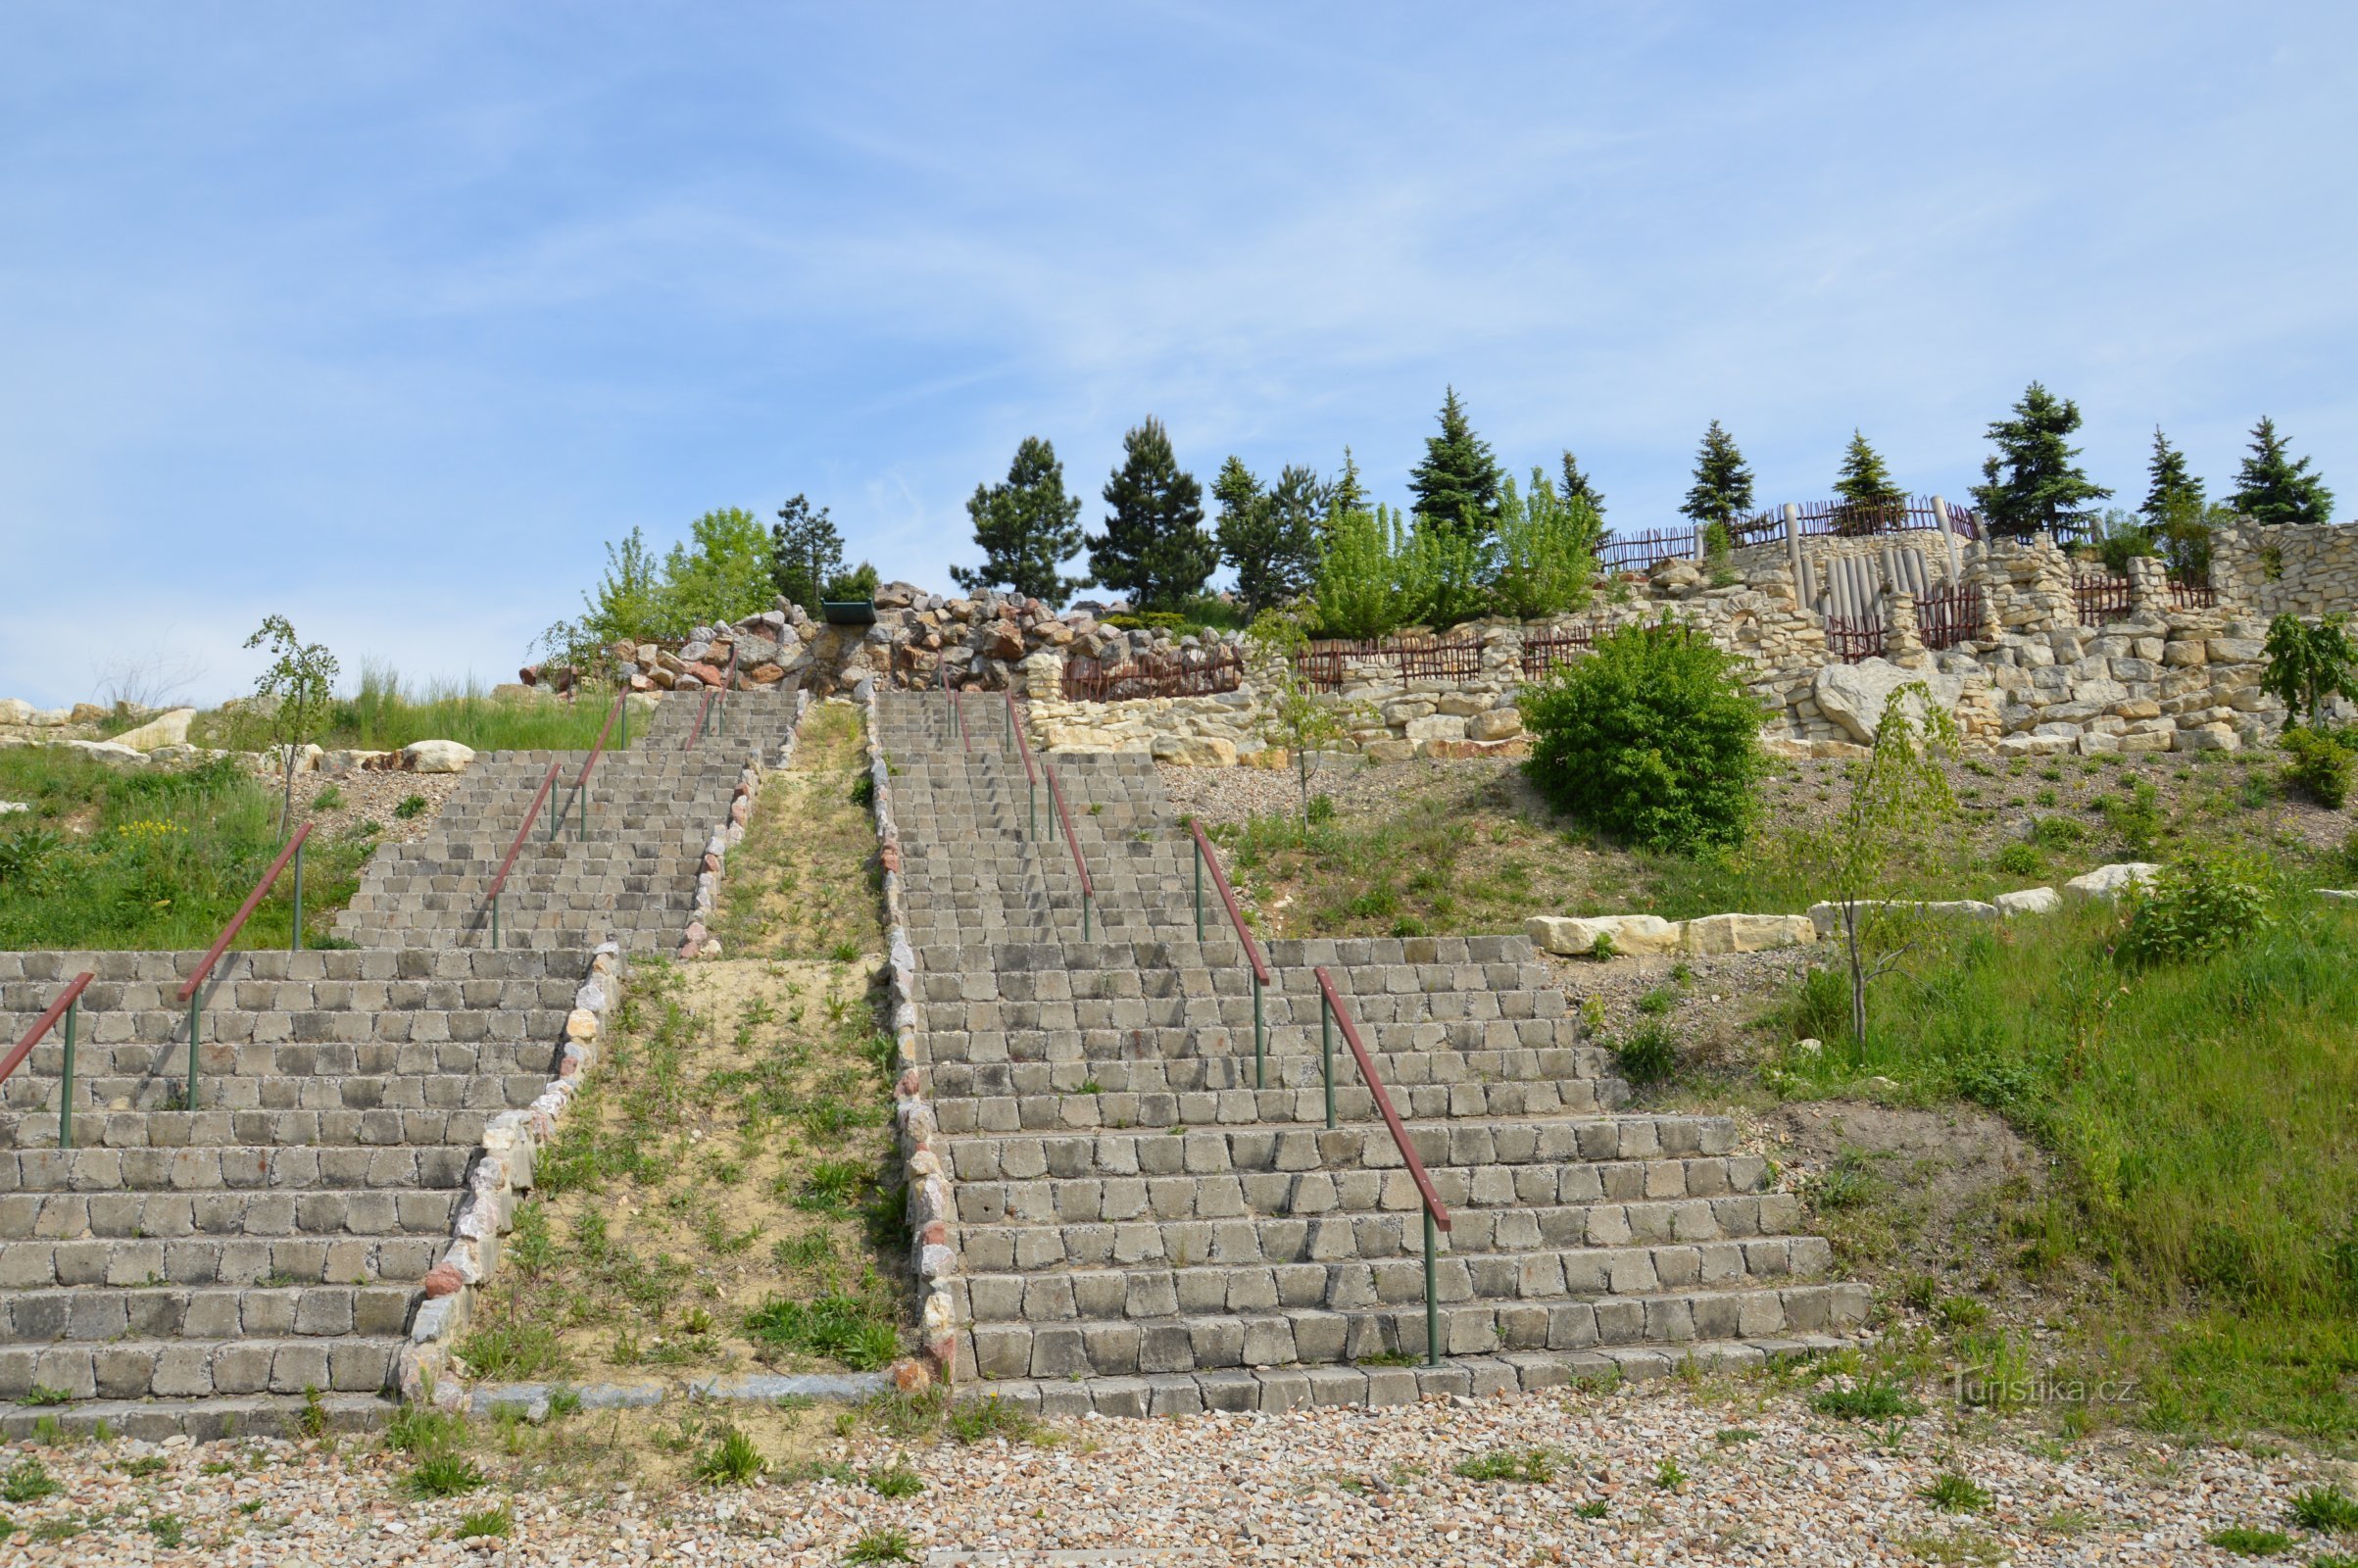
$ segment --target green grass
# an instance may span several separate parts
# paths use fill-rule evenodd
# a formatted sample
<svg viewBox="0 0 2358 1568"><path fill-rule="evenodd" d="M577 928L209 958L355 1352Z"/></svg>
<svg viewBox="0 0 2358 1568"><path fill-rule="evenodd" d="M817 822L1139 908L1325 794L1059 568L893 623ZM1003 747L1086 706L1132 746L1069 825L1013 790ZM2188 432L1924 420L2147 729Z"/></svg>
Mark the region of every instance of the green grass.
<svg viewBox="0 0 2358 1568"><path fill-rule="evenodd" d="M698 1458L694 1471L697 1479L712 1485L746 1485L767 1469L767 1463L746 1432L732 1425L721 1429L712 1446Z"/></svg>
<svg viewBox="0 0 2358 1568"><path fill-rule="evenodd" d="M2275 1555L2288 1550L2294 1544L2292 1538L2279 1531L2237 1526L2216 1529L2206 1537L2208 1544L2238 1555Z"/></svg>
<svg viewBox="0 0 2358 1568"><path fill-rule="evenodd" d="M485 1476L472 1461L456 1452L436 1451L419 1458L407 1480L408 1491L419 1498L447 1497L477 1489L485 1484Z"/></svg>
<svg viewBox="0 0 2358 1568"><path fill-rule="evenodd" d="M514 1518L512 1510L506 1504L498 1507L467 1513L462 1516L456 1533L459 1540L479 1539L501 1539L511 1537L514 1531Z"/></svg>
<svg viewBox="0 0 2358 1568"><path fill-rule="evenodd" d="M912 1563L918 1560L910 1538L903 1531L895 1529L865 1534L847 1551L845 1562L853 1564Z"/></svg>
<svg viewBox="0 0 2358 1568"><path fill-rule="evenodd" d="M1552 1448L1535 1447L1528 1449L1496 1449L1459 1461L1452 1472L1461 1478L1483 1482L1513 1482L1544 1485L1555 1480L1563 1463L1563 1456Z"/></svg>
<svg viewBox="0 0 2358 1568"><path fill-rule="evenodd" d="M1991 1500L1991 1494L1968 1478L1955 1472L1945 1472L1917 1490L1916 1495L1942 1511L1959 1512L1981 1511L1989 1506Z"/></svg>
<svg viewBox="0 0 2358 1568"><path fill-rule="evenodd" d="M54 1494L62 1488L37 1456L27 1455L15 1462L0 1478L0 1499L10 1503L24 1503L36 1501Z"/></svg>
<svg viewBox="0 0 2358 1568"><path fill-rule="evenodd" d="M2294 1497L2291 1510L2292 1521L2305 1528L2326 1533L2358 1533L2358 1499L2354 1499L2333 1485L2306 1490Z"/></svg>
<svg viewBox="0 0 2358 1568"><path fill-rule="evenodd" d="M229 760L181 770L127 770L44 747L0 751L0 798L26 802L34 808L0 822L0 950L49 948L186 950L209 947L278 853L279 797ZM328 837L315 835L305 850L305 916L312 940L324 937L329 917L350 900L374 838L364 830ZM292 934L292 877L284 872L237 939L239 948L286 947Z"/></svg>
<svg viewBox="0 0 2358 1568"><path fill-rule="evenodd" d="M2345 1392L2358 1367L2358 1054L2349 1025L2358 1008L2358 920L2284 886L2262 934L2226 952L2130 969L2112 958L2119 917L2099 908L2042 918L2038 924L1931 934L1911 976L1887 979L1871 995L1869 1039L1829 1038L1823 1054L1791 1059L1776 1080L1791 1093L1838 1092L1874 1073L1895 1080L1910 1099L1971 1099L1998 1110L2060 1157L2059 1183L2043 1216L2018 1236L2021 1263L2036 1273L2069 1261L2089 1264L2102 1276L2109 1312L2081 1317L2088 1353L2137 1378L2140 1419L2159 1430L2275 1430L2342 1441L2358 1434L2358 1408Z"/></svg>
<svg viewBox="0 0 2358 1568"><path fill-rule="evenodd" d="M1886 1420L1921 1414L1923 1406L1895 1383L1882 1380L1868 1380L1849 1387L1826 1390L1813 1396L1810 1402L1813 1409L1820 1413L1852 1420Z"/></svg>
<svg viewBox="0 0 2358 1568"><path fill-rule="evenodd" d="M586 750L593 745L612 706L611 689L587 688L577 703L539 697L494 698L475 683L433 682L422 689L408 688L388 666L364 664L356 690L336 698L311 739L324 748L392 751L425 739L448 739L477 750ZM271 743L264 719L229 709L200 714L190 730L193 744L231 750L261 750ZM643 715L632 714L634 732Z"/></svg>

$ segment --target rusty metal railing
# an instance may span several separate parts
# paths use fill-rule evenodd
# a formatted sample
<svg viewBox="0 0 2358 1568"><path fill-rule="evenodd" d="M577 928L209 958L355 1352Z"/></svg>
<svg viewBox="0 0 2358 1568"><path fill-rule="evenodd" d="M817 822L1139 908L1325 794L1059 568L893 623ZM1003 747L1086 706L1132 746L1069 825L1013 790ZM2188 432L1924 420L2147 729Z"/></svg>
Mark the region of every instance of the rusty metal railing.
<svg viewBox="0 0 2358 1568"><path fill-rule="evenodd" d="M1438 1365L1441 1360L1436 1287L1437 1233L1450 1230L1450 1219L1385 1089L1351 1015L1324 965L1313 970L1322 996L1322 1064L1325 1078L1326 1125L1331 1131L1337 1124L1332 1038L1339 1027L1418 1192L1423 1212L1423 1250L1428 1365Z"/></svg>
<svg viewBox="0 0 2358 1568"><path fill-rule="evenodd" d="M1214 887L1241 943L1252 974L1254 1029L1255 1089L1265 1089L1266 1038L1264 991L1272 979L1264 956L1249 929L1215 853L1199 822L1190 817L1188 825L1195 845L1195 911L1198 942L1203 943L1205 933L1204 886L1207 866Z"/></svg>
<svg viewBox="0 0 2358 1568"><path fill-rule="evenodd" d="M500 946L500 898L512 868L543 806L554 790L561 764L552 761L499 867L488 886L485 896L488 908L490 944L496 951Z"/></svg>
<svg viewBox="0 0 2358 1568"><path fill-rule="evenodd" d="M78 1004L83 992L94 979L93 972L85 971L77 975L40 1016L0 1064L0 1083L4 1083L27 1058L36 1046L62 1018L63 1064L59 1113L59 1148L70 1150L73 1146L72 1115Z"/></svg>
<svg viewBox="0 0 2358 1568"><path fill-rule="evenodd" d="M1054 768L1044 762L1042 764L1052 799L1051 837L1056 837L1057 820L1062 821L1062 835L1070 853L1080 884L1082 904L1082 941L1091 941L1094 884L1072 827L1071 817Z"/></svg>
<svg viewBox="0 0 2358 1568"><path fill-rule="evenodd" d="M730 661L719 686L708 688L700 707L695 726L685 749L693 750L705 733L708 717L713 712L717 702L718 716L714 733L725 735L727 695L735 680L739 656L737 646L732 643Z"/></svg>
<svg viewBox="0 0 2358 1568"><path fill-rule="evenodd" d="M301 876L302 851L314 825L306 821L297 829L176 994L178 1000L186 1004L188 1022L186 1110L199 1109L199 1046L204 985L218 961L243 928L290 859L294 862L292 951L301 951L302 936Z"/></svg>

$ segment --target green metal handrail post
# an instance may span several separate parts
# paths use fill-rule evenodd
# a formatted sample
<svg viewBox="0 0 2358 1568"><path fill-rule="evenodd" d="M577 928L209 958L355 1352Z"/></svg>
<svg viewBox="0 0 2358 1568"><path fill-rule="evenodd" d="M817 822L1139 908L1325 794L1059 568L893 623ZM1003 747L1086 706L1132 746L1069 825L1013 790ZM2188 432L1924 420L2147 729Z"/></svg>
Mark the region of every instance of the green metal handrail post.
<svg viewBox="0 0 2358 1568"><path fill-rule="evenodd" d="M1037 805L1037 779L1029 776L1027 770L1027 842L1036 842L1038 837Z"/></svg>
<svg viewBox="0 0 2358 1568"><path fill-rule="evenodd" d="M1003 753L1008 749L1012 742L1013 707L1011 701L1004 705L1003 723Z"/></svg>
<svg viewBox="0 0 2358 1568"><path fill-rule="evenodd" d="M1322 1067L1324 1082L1326 1127L1332 1131L1337 1125L1337 1116L1333 1053L1333 1007L1322 990L1321 1001L1322 1030Z"/></svg>
<svg viewBox="0 0 2358 1568"><path fill-rule="evenodd" d="M59 1139L61 1149L71 1150L73 1146L72 1122L73 1086L75 1058L75 1036L78 1000L68 1006L64 1019L64 1048Z"/></svg>
<svg viewBox="0 0 2358 1568"><path fill-rule="evenodd" d="M620 729L620 746L626 749L628 744L628 692L626 688L622 697L619 725Z"/></svg>
<svg viewBox="0 0 2358 1568"><path fill-rule="evenodd" d="M1266 1035L1263 1004L1263 986L1257 971L1253 977L1253 1013L1255 1046L1255 1090L1265 1089Z"/></svg>
<svg viewBox="0 0 2358 1568"><path fill-rule="evenodd" d="M293 924L291 951L300 953L303 949L303 883L304 846L300 842L296 848L293 863L293 884L292 891Z"/></svg>
<svg viewBox="0 0 2358 1568"><path fill-rule="evenodd" d="M494 894L491 900L490 920L491 947L496 951L500 946L499 909L499 894Z"/></svg>
<svg viewBox="0 0 2358 1568"><path fill-rule="evenodd" d="M1082 898L1083 915L1083 937L1085 943L1091 940L1091 913L1092 898L1085 890Z"/></svg>
<svg viewBox="0 0 2358 1568"><path fill-rule="evenodd" d="M1199 943L1203 942L1204 938L1204 863L1202 850L1199 844L1194 857L1194 909L1196 929Z"/></svg>
<svg viewBox="0 0 2358 1568"><path fill-rule="evenodd" d="M193 1111L198 1108L198 1065L200 1011L202 995L201 990L198 994L192 995L189 1002L188 1030L186 1109Z"/></svg>
<svg viewBox="0 0 2358 1568"><path fill-rule="evenodd" d="M578 808L575 814L576 842L584 842L586 838L586 817L589 801L589 787L585 776L578 791Z"/></svg>
<svg viewBox="0 0 2358 1568"><path fill-rule="evenodd" d="M1433 1212L1428 1204L1423 1209L1423 1254L1426 1330L1428 1343L1427 1364L1434 1367L1442 1364L1438 1333L1438 1312L1436 1295L1436 1230Z"/></svg>

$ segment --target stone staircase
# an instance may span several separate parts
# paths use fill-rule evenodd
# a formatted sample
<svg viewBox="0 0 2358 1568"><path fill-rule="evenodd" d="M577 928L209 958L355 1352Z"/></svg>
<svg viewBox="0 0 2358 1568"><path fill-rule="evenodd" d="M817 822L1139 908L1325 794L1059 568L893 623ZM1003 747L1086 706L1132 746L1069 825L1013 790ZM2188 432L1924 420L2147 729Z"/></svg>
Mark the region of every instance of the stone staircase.
<svg viewBox="0 0 2358 1568"><path fill-rule="evenodd" d="M1191 838L1169 808L1151 760L1137 756L1054 757L1096 891L1090 941L1081 940L1080 885L1065 844L1046 841L1048 792L1038 788L1039 839L1021 759L1004 752L992 700L968 695L962 740L940 694L881 696L909 941L916 952L919 1077L949 1146L961 1367L993 1390L1053 1410L1141 1414L1411 1398L1421 1394L1552 1386L1587 1374L1657 1374L1688 1358L1729 1365L1836 1345L1864 1319L1867 1290L1829 1279L1830 1249L1801 1234L1795 1199L1767 1189L1764 1160L1736 1151L1728 1119L1625 1112L1630 1097L1522 937L1317 940L1267 944L1266 1087L1255 1087L1253 1001L1244 955L1208 886L1199 940ZM1437 1266L1441 1366L1427 1360L1422 1223L1415 1185L1351 1058L1336 1042L1336 1128L1326 1128L1318 966L1330 972L1453 1222Z"/></svg>
<svg viewBox="0 0 2358 1568"><path fill-rule="evenodd" d="M0 953L0 1039L13 1045L76 972L97 975L81 1000L72 1150L58 1148L63 1041L55 1030L0 1088L0 1433L23 1436L41 1418L148 1436L273 1428L314 1396L335 1426L379 1422L429 1271L450 1247L489 1119L530 1104L556 1074L567 1017L596 945L613 940L626 952L669 951L693 915L695 879L743 767L785 742L795 714L792 691L731 694L727 729L686 748L698 702L670 696L592 771L587 811L551 842L544 824L569 797L586 753L505 752L480 757L424 839L378 850L334 933L357 947L301 953L239 951L224 956L203 1011L196 1108L186 1107L188 1013L175 995L201 956L192 953ZM554 760L561 787L517 860L504 894L499 947L492 947L481 897Z"/></svg>

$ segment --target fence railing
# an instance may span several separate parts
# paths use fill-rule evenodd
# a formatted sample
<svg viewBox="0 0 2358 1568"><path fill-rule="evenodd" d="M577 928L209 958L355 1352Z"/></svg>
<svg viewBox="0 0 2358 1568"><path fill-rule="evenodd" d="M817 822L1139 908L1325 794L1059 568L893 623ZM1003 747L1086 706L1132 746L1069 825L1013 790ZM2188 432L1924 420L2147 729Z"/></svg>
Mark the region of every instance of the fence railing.
<svg viewBox="0 0 2358 1568"><path fill-rule="evenodd" d="M2104 573L2086 573L2073 576L2072 590L2077 620L2083 626L2095 626L2131 614L2134 610L2131 579Z"/></svg>
<svg viewBox="0 0 2358 1568"><path fill-rule="evenodd" d="M2172 606L2175 610L2202 610L2215 609L2218 604L2218 594L2214 585L2207 583L2197 584L2172 578L2169 583Z"/></svg>
<svg viewBox="0 0 2358 1568"><path fill-rule="evenodd" d="M1795 505L1800 537L1866 537L1911 530L1939 530L1942 527L1941 513L1945 510L1948 529L1969 540L1983 537L1981 516L1972 509L1944 501L1937 509L1931 496L1918 496L1878 503L1862 503L1837 497ZM1736 518L1730 525L1732 540L1739 545L1766 543L1785 537L1785 511L1780 505Z"/></svg>
<svg viewBox="0 0 2358 1568"><path fill-rule="evenodd" d="M1643 571L1665 560L1691 560L1696 552L1696 532L1692 526L1655 530L1614 531L1598 544L1597 554L1600 571L1607 575L1630 570Z"/></svg>
<svg viewBox="0 0 2358 1568"><path fill-rule="evenodd" d="M586 840L586 818L589 802L588 786L592 771L601 759L609 737L619 716L626 713L628 693L619 694L572 785L568 800L552 820L550 834L552 843L559 836L568 815L574 816L576 842Z"/></svg>
<svg viewBox="0 0 2358 1568"><path fill-rule="evenodd" d="M304 822L295 832L175 995L187 1007L187 1083L184 1108L193 1111L199 1108L199 1054L202 1009L209 991L205 984L219 960L242 929L291 859L295 866L293 892L294 917L292 951L302 951L301 867L303 847L313 828L312 822Z"/></svg>
<svg viewBox="0 0 2358 1568"><path fill-rule="evenodd" d="M1423 1212L1423 1248L1427 1355L1428 1365L1441 1364L1436 1283L1437 1231L1449 1231L1450 1219L1387 1093L1349 1011L1324 965L1314 969L1322 1004L1322 1067L1325 1083L1326 1125L1331 1131L1337 1124L1332 1037L1339 1027L1418 1192Z"/></svg>
<svg viewBox="0 0 2358 1568"><path fill-rule="evenodd" d="M1348 677L1350 664L1354 661L1385 660L1395 662L1403 685L1419 679L1438 680L1479 675L1488 639L1479 635L1468 638L1443 638L1330 639L1313 642L1296 652L1295 665L1298 678L1314 689L1330 693L1341 689Z"/></svg>
<svg viewBox="0 0 2358 1568"><path fill-rule="evenodd" d="M1182 650L1175 656L1154 657L1143 662L1131 661L1108 662L1083 657L1068 658L1062 671L1061 696L1067 701L1110 702L1161 697L1210 696L1240 689L1246 664L1241 650L1232 647Z"/></svg>
<svg viewBox="0 0 2358 1568"><path fill-rule="evenodd" d="M1577 657L1593 651L1597 629L1594 622L1558 630L1525 635L1522 641L1520 659L1522 672L1527 680L1541 680L1557 668L1568 664Z"/></svg>
<svg viewBox="0 0 2358 1568"><path fill-rule="evenodd" d="M1981 589L1969 584L1956 584L1917 597L1917 612L1920 640L1928 651L1945 651L1978 638L1987 619Z"/></svg>
<svg viewBox="0 0 2358 1568"><path fill-rule="evenodd" d="M63 1019L62 1041L63 1054L59 1116L59 1148L69 1150L73 1148L72 1113L76 1042L76 1025L79 1000L95 975L86 970L75 976L0 1063L0 1083L4 1083L28 1057L40 1041Z"/></svg>
<svg viewBox="0 0 2358 1568"><path fill-rule="evenodd" d="M1062 825L1062 835L1070 853L1080 886L1082 910L1082 941L1092 940L1092 913L1094 898L1094 884L1072 827L1071 817L1054 767L1044 761L1042 765L1052 800L1051 838L1056 837L1059 820Z"/></svg>
<svg viewBox="0 0 2358 1568"><path fill-rule="evenodd" d="M543 806L554 791L561 765L558 761L552 761L518 827L502 862L488 885L485 896L491 947L496 950L500 947L500 899L511 870ZM551 840L555 836L553 818Z"/></svg>
<svg viewBox="0 0 2358 1568"><path fill-rule="evenodd" d="M1195 910L1198 944L1205 939L1204 885L1207 866L1214 887L1243 949L1252 975L1254 1030L1255 1090L1266 1088L1266 1031L1263 994L1271 978L1266 960L1244 918L1215 853L1199 823L1190 817L1189 824L1195 847Z"/></svg>
<svg viewBox="0 0 2358 1568"><path fill-rule="evenodd" d="M1825 634L1829 652L1843 662L1855 662L1880 656L1886 651L1888 640L1886 623L1879 617L1848 618L1830 614L1826 618Z"/></svg>

